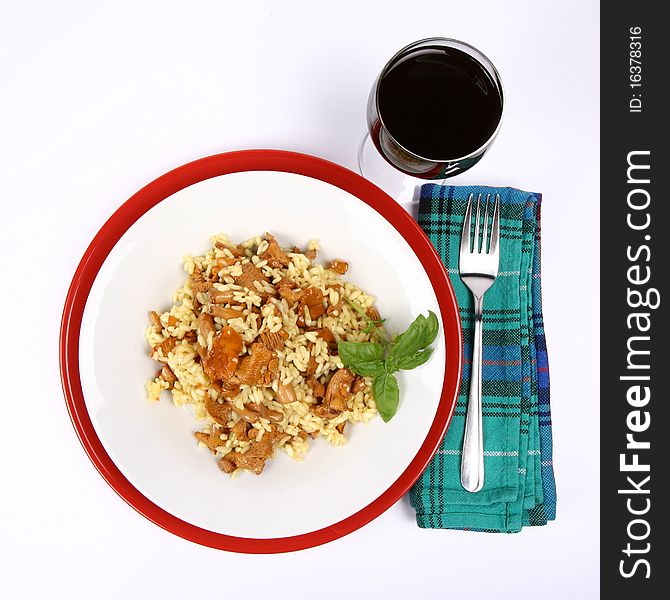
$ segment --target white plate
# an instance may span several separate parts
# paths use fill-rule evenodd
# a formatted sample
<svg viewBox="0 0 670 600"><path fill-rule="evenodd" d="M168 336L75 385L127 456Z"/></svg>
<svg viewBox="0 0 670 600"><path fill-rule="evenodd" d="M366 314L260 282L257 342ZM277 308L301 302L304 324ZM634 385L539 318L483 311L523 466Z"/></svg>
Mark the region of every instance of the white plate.
<svg viewBox="0 0 670 600"><path fill-rule="evenodd" d="M220 472L212 455L197 445L192 433L201 428L188 409L174 407L166 391L160 403L147 402L144 385L158 367L149 357L144 335L149 310L167 310L175 290L183 284L182 256L202 254L209 246L209 236L222 231L237 242L270 230L282 245L304 246L314 237L321 243L320 262L339 257L351 263L346 278L378 298L377 305L390 331L403 331L415 316L429 310L445 316L425 268L402 234L379 212L347 191L318 179L294 173L264 170L230 173L206 179L178 191L149 209L127 229L106 256L92 284L82 316L78 354L80 378L87 413L105 452L135 490L176 519L210 532L250 539L286 538L304 536L329 527L365 510L394 486L415 459L436 421L439 406L454 399L442 397L446 363L445 336L438 336L433 357L421 368L400 374L401 402L396 416L387 424L378 417L371 422L348 427L349 444L337 448L320 439L313 442L305 460L299 463L278 451L260 476L244 473L234 481Z"/></svg>

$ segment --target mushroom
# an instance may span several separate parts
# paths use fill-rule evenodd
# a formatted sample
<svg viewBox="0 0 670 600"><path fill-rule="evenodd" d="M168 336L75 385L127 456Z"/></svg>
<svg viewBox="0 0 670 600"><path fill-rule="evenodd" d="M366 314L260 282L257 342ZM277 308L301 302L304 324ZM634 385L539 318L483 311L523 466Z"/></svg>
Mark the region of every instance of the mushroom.
<svg viewBox="0 0 670 600"><path fill-rule="evenodd" d="M219 466L224 473L230 474L236 470L235 462L229 458L230 454L235 454L234 452L230 452L230 453L222 458L218 462Z"/></svg>
<svg viewBox="0 0 670 600"><path fill-rule="evenodd" d="M209 393L205 393L205 407L208 413L212 418L215 421L221 425L226 426L231 416L231 406L227 402L221 403L217 400L212 398Z"/></svg>
<svg viewBox="0 0 670 600"><path fill-rule="evenodd" d="M215 247L220 250L228 250L233 257L244 257L245 255L244 250L238 246L231 245L223 242L217 241L215 243Z"/></svg>
<svg viewBox="0 0 670 600"><path fill-rule="evenodd" d="M320 400L324 398L326 391L324 384L320 382L317 378L312 375L306 379L306 382L312 390L315 399Z"/></svg>
<svg viewBox="0 0 670 600"><path fill-rule="evenodd" d="M241 419L231 428L231 433L235 434L237 440L242 441L248 441L249 439L247 432L247 422Z"/></svg>
<svg viewBox="0 0 670 600"><path fill-rule="evenodd" d="M337 259L330 262L328 266L331 270L335 271L338 275L344 275L347 271L349 266L347 262L342 260Z"/></svg>
<svg viewBox="0 0 670 600"><path fill-rule="evenodd" d="M196 267L193 272L190 276L191 284L191 288L194 296L200 293L206 292L213 287L211 282L207 280L200 269Z"/></svg>
<svg viewBox="0 0 670 600"><path fill-rule="evenodd" d="M244 316L241 310L226 307L212 304L209 308L209 312L212 316L221 318L226 320L230 319L239 318Z"/></svg>
<svg viewBox="0 0 670 600"><path fill-rule="evenodd" d="M217 396L222 396L223 398L230 399L234 398L240 392L240 383L237 377L234 376L225 380L211 382L211 387L216 392Z"/></svg>
<svg viewBox="0 0 670 600"><path fill-rule="evenodd" d="M246 452L242 453L235 451L230 452L219 460L219 467L226 473L230 473L237 469L245 469L250 471L259 476L264 469L265 463L272 455L274 450L273 445L275 434L272 432L266 432L260 441L252 441L249 448Z"/></svg>
<svg viewBox="0 0 670 600"><path fill-rule="evenodd" d="M240 259L238 258L221 257L216 259L216 263L212 268L210 275L210 279L214 282L218 282L221 270L228 266L230 266L237 263Z"/></svg>
<svg viewBox="0 0 670 600"><path fill-rule="evenodd" d="M351 389L353 395L365 390L366 386L366 383L363 377L359 376L356 376Z"/></svg>
<svg viewBox="0 0 670 600"><path fill-rule="evenodd" d="M301 299L304 291L300 289L297 283L290 279L283 276L275 285L277 292L282 299L285 299L290 307Z"/></svg>
<svg viewBox="0 0 670 600"><path fill-rule="evenodd" d="M261 417L269 421L274 422L279 422L283 420L284 416L281 412L274 410L270 409L261 402L258 406L258 410Z"/></svg>
<svg viewBox="0 0 670 600"><path fill-rule="evenodd" d="M252 424L256 422L260 417L260 412L253 409L247 407L239 408L233 404L231 407L232 411L240 417L244 421Z"/></svg>
<svg viewBox="0 0 670 600"><path fill-rule="evenodd" d="M324 340L328 346L328 350L331 355L338 355L338 343L334 335L330 329L326 328L321 328L316 331L318 337Z"/></svg>
<svg viewBox="0 0 670 600"><path fill-rule="evenodd" d="M279 384L277 391L277 400L282 404L289 404L296 401L297 398L294 386L291 384Z"/></svg>
<svg viewBox="0 0 670 600"><path fill-rule="evenodd" d="M161 323L160 317L156 311L152 311L148 314L150 315L150 319L152 323L158 330L160 332L163 328L162 321Z"/></svg>
<svg viewBox="0 0 670 600"><path fill-rule="evenodd" d="M259 385L267 387L271 386L273 382L278 377L279 373L279 362L277 358L274 358L269 361L265 372L262 376Z"/></svg>
<svg viewBox="0 0 670 600"><path fill-rule="evenodd" d="M279 411L278 411L270 409L268 411L267 418L269 421L277 423L282 421L284 419L284 415Z"/></svg>
<svg viewBox="0 0 670 600"><path fill-rule="evenodd" d="M168 353L173 350L177 343L177 339L173 337L166 337L163 342L156 347L156 349L161 351L164 357L167 357ZM160 361L163 362L165 361Z"/></svg>
<svg viewBox="0 0 670 600"><path fill-rule="evenodd" d="M242 272L239 276L235 277L235 282L236 284L249 289L255 292L258 292L254 282L268 283L268 279L258 267L250 263L247 263L242 266Z"/></svg>
<svg viewBox="0 0 670 600"><path fill-rule="evenodd" d="M214 336L211 349L207 353L202 361L204 372L211 380L223 379L227 379L233 376L238 366L239 360L238 356L242 350L243 343L241 337L236 331L229 327L224 327Z"/></svg>
<svg viewBox="0 0 670 600"><path fill-rule="evenodd" d="M209 431L199 432L195 432L194 436L201 442L205 444L213 454L216 454L217 448L225 445L225 443L220 436L225 431L212 427Z"/></svg>
<svg viewBox="0 0 670 600"><path fill-rule="evenodd" d="M273 268L280 268L288 266L290 259L280 247L276 240L270 233L266 233L266 239L268 243L268 248L261 254L258 256L263 260L267 260L268 265Z"/></svg>
<svg viewBox="0 0 670 600"><path fill-rule="evenodd" d="M206 313L201 313L198 317L197 322L198 331L202 338L206 344L210 333L215 333L216 331L214 323L212 316Z"/></svg>
<svg viewBox="0 0 670 600"><path fill-rule="evenodd" d="M322 404L315 408L315 413L324 418L330 418L343 411L347 410L347 402L351 395L351 387L355 377L347 368L337 370L330 380L327 386L325 396Z"/></svg>
<svg viewBox="0 0 670 600"><path fill-rule="evenodd" d="M272 350L281 349L288 338L289 334L282 328L276 332L271 332L267 330L260 334L259 337L260 340L268 349Z"/></svg>
<svg viewBox="0 0 670 600"><path fill-rule="evenodd" d="M172 389L177 379L175 375L169 366L166 364L156 373L156 377L160 378L164 381L169 385L168 389Z"/></svg>
<svg viewBox="0 0 670 600"><path fill-rule="evenodd" d="M297 312L298 316L297 325L301 327L305 327L305 307L309 309L310 320L315 321L325 313L324 300L323 292L318 288L310 286L303 290L300 300Z"/></svg>
<svg viewBox="0 0 670 600"><path fill-rule="evenodd" d="M241 383L248 385L256 385L261 382L263 375L263 370L268 368L271 362L275 357L275 353L269 350L261 342L256 342L251 345L250 354L246 356L241 360L237 374Z"/></svg>

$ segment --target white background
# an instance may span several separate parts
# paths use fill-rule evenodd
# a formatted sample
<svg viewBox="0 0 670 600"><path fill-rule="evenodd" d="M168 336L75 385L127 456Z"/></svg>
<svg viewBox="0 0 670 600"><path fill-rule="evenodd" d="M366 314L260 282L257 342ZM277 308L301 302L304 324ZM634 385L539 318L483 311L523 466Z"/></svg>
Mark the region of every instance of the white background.
<svg viewBox="0 0 670 600"><path fill-rule="evenodd" d="M475 1L203 2L41 2L0 2L0 168L2 224L4 343L0 346L3 384L0 424L0 597L119 598L261 597L380 598L595 598L598 594L598 170L598 2ZM63 300L77 262L96 231L119 204L147 182L171 168L201 156L238 148L275 147L315 154L354 168L357 143L365 127L364 108L370 84L387 58L406 43L432 34L460 38L482 49L499 67L507 92L506 116L499 138L485 160L453 183L511 185L543 193L543 264L545 315L551 365L556 470L559 493L558 521L509 536L418 529L406 498L364 529L323 547L288 555L244 556L203 548L166 533L129 508L98 475L81 448L68 419L60 388L57 360L58 329Z"/></svg>

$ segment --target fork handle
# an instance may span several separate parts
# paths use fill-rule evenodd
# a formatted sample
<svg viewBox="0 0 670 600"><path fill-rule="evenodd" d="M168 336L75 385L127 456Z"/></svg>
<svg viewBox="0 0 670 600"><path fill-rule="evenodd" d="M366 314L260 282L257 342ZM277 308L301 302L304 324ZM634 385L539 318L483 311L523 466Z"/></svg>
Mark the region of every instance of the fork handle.
<svg viewBox="0 0 670 600"><path fill-rule="evenodd" d="M469 492L477 492L481 490L484 484L484 465L482 401L482 370L483 316L483 297L475 296L474 327L474 338L471 377L463 446L462 450L461 477L462 486Z"/></svg>

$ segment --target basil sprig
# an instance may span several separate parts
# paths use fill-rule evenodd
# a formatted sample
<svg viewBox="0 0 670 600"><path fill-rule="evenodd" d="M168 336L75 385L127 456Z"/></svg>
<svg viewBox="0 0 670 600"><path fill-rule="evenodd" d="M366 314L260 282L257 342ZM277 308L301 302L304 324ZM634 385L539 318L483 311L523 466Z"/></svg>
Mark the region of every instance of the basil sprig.
<svg viewBox="0 0 670 600"><path fill-rule="evenodd" d="M346 301L369 322L365 331L375 333L381 342L359 342L339 341L338 352L343 364L356 374L373 378L372 393L380 415L386 423L396 414L399 402L399 386L394 373L400 370L411 370L427 362L432 353L431 345L437 337L439 326L436 315L430 310L427 317L420 314L404 332L389 340L378 327L383 321L372 320L360 306L348 300Z"/></svg>

